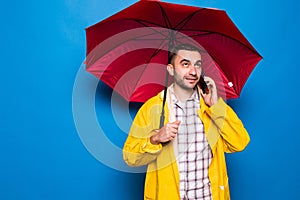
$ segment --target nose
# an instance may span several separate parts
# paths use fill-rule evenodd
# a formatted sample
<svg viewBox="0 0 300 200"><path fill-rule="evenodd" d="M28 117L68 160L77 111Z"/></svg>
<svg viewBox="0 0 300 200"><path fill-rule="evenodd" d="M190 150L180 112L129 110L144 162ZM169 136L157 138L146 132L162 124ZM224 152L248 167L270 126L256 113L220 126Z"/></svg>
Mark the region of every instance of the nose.
<svg viewBox="0 0 300 200"><path fill-rule="evenodd" d="M197 70L195 66L191 66L189 72L190 75L196 75L197 73L197 71L195 70Z"/></svg>

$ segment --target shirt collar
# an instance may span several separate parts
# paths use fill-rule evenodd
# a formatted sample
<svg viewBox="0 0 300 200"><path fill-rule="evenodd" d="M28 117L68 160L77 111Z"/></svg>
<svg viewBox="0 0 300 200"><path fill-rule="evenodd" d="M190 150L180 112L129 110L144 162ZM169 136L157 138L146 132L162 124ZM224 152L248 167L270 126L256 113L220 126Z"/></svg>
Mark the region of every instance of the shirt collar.
<svg viewBox="0 0 300 200"><path fill-rule="evenodd" d="M194 89L194 91L192 95L190 95L192 96L188 98L187 101L193 101L197 103L200 103L199 94L197 89ZM174 91L174 85L171 85L170 88L171 93L172 97L172 101L174 104L178 104L181 105L181 103L177 98Z"/></svg>

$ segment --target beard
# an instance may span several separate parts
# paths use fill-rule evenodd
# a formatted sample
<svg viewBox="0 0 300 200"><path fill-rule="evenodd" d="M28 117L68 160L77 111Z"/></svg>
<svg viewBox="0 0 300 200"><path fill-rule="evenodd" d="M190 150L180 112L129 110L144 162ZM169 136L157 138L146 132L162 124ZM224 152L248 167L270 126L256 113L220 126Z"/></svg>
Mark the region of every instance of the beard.
<svg viewBox="0 0 300 200"><path fill-rule="evenodd" d="M177 85L181 88L185 90L190 90L195 88L199 81L199 77L197 76L193 76L185 77L187 76L181 77L179 77L176 73L174 76L174 80L176 84Z"/></svg>

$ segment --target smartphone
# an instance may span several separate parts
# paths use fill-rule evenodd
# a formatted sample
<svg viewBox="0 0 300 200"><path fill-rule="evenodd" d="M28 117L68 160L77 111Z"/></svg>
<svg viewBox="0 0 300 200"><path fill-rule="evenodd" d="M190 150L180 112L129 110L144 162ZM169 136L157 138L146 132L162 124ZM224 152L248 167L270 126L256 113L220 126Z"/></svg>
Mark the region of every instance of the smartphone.
<svg viewBox="0 0 300 200"><path fill-rule="evenodd" d="M204 94L208 94L209 92L209 90L205 81L204 80L204 72L202 68L201 76L200 77L199 84L201 89Z"/></svg>

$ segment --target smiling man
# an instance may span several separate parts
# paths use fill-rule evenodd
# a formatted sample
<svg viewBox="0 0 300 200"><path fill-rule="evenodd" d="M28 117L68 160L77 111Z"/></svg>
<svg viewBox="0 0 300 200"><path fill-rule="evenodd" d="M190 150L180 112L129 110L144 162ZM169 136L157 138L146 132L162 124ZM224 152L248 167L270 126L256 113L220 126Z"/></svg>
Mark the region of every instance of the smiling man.
<svg viewBox="0 0 300 200"><path fill-rule="evenodd" d="M128 165L135 166L148 165L147 173L145 183L144 199L167 200L190 200L194 199L203 200L226 200L230 199L227 173L224 152L232 152L241 151L246 147L250 140L247 132L242 123L235 113L222 99L217 97L217 89L214 81L209 77L201 77L202 71L202 62L201 51L192 45L184 44L175 47L170 53L169 62L167 66L168 73L174 78L174 82L168 89L166 100L165 111L167 120L162 128L158 129L159 125L159 118L163 100L163 92L148 100L141 108L138 112L131 127L129 135L124 145L123 153L124 159ZM198 86L199 81L204 81L209 89L206 91Z"/></svg>

